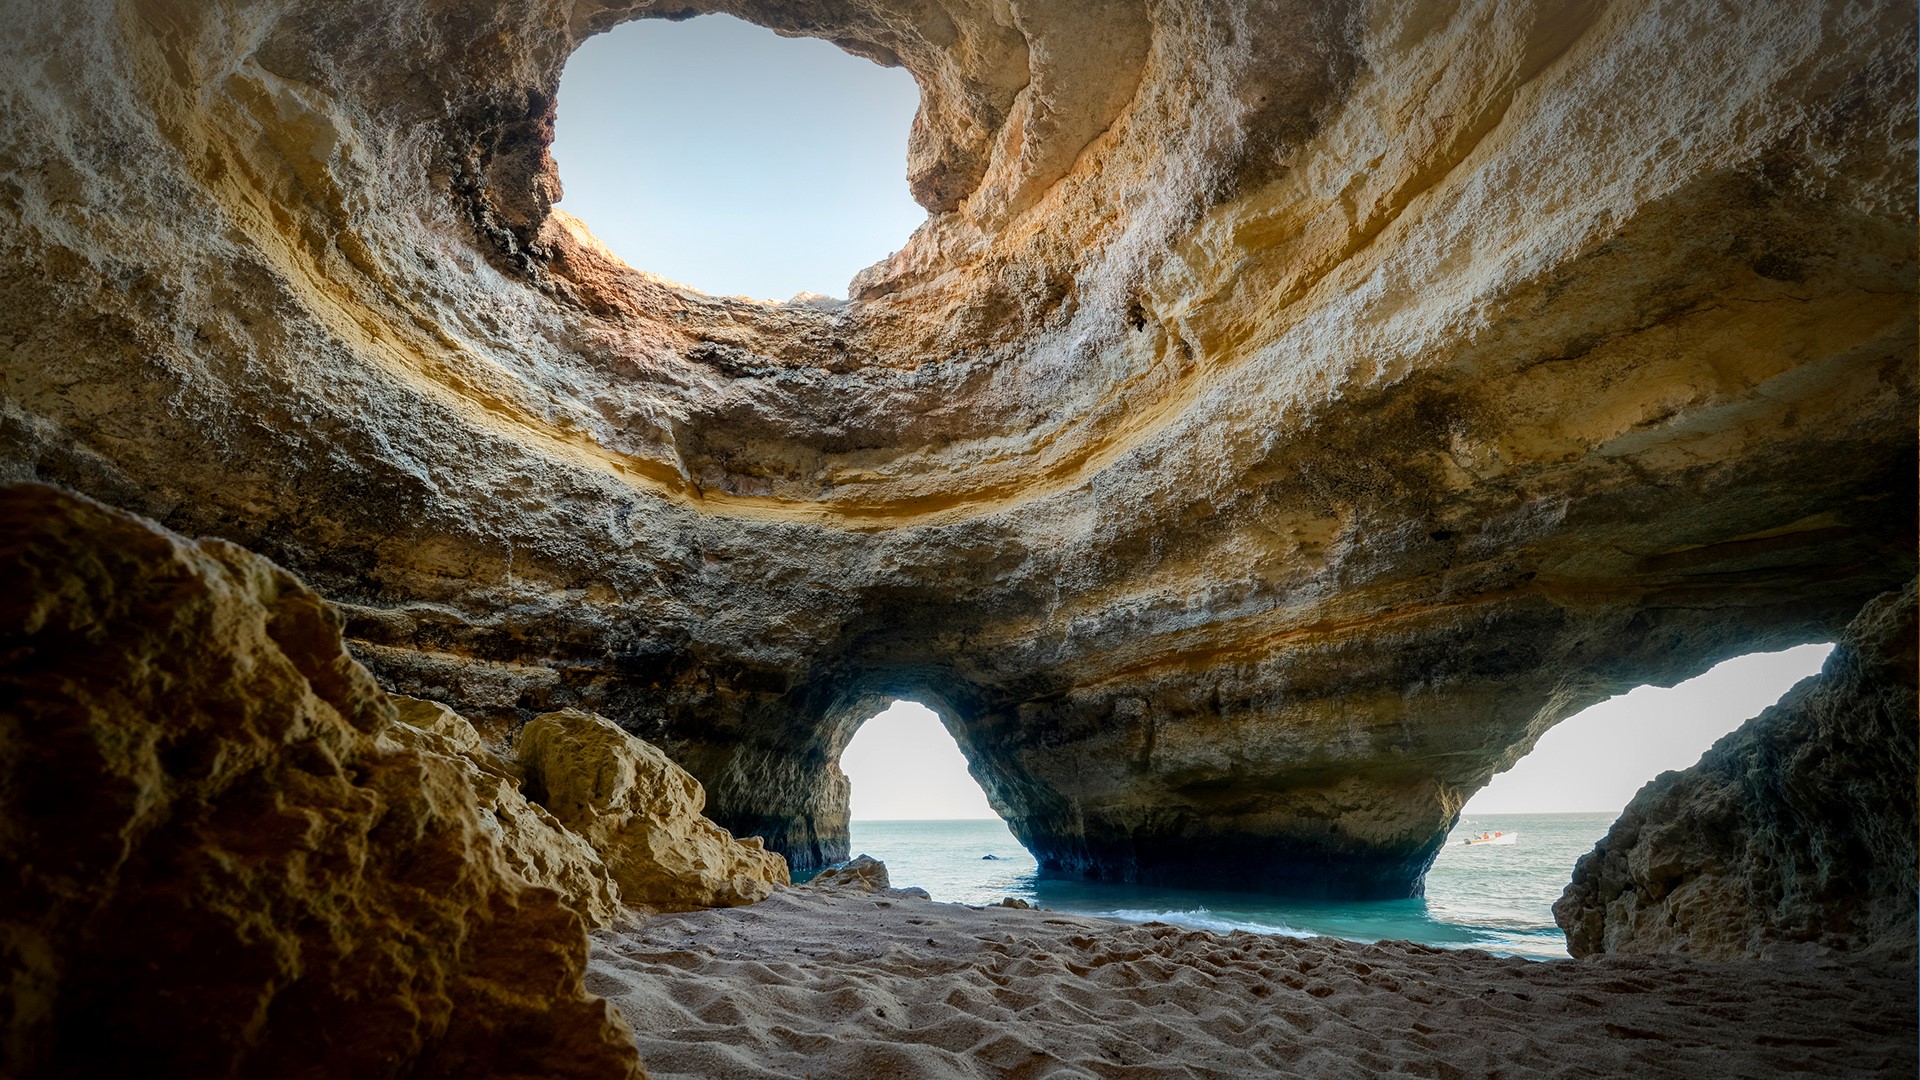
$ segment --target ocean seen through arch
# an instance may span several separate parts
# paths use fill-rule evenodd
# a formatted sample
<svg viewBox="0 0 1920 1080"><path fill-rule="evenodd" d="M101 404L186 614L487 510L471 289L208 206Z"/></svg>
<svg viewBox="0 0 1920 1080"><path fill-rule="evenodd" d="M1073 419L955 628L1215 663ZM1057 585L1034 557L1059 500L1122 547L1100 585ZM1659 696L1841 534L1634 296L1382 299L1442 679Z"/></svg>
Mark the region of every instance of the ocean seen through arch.
<svg viewBox="0 0 1920 1080"><path fill-rule="evenodd" d="M1566 958L1565 940L1550 915L1578 860L1604 835L1636 790L1664 770L1689 768L1712 743L1768 707L1802 678L1817 673L1832 646L1811 645L1735 658L1672 688L1642 687L1594 706L1547 731L1533 752L1470 800L1428 874L1425 898L1368 901L1312 900L1041 878L1036 862L987 804L965 769L965 760L931 709L901 701L861 727L841 761L853 784L851 850L886 861L895 885L926 887L936 901L988 906L1008 897L1065 912L1135 921L1155 921L1219 932L1235 930L1367 941L1397 939L1541 959ZM1513 843L1467 844L1469 837L1504 832ZM927 816L937 807L954 808L946 819ZM972 785L978 803L965 801L964 785Z"/></svg>

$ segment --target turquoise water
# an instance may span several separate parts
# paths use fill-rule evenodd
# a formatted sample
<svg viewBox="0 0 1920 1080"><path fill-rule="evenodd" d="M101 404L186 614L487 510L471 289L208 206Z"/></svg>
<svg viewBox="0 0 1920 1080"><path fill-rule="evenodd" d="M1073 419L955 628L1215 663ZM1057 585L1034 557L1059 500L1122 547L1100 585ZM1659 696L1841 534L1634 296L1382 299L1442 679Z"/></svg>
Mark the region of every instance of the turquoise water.
<svg viewBox="0 0 1920 1080"><path fill-rule="evenodd" d="M1160 921L1206 930L1332 936L1359 941L1397 939L1542 959L1566 957L1564 940L1549 911L1568 881L1574 862L1605 833L1616 814L1481 815L1461 819L1429 874L1426 898L1379 901L1294 900L1236 893L1161 889L1106 883L1038 879L1036 862L1001 821L854 821L851 827L852 850L884 860L895 886L921 886L939 901L989 905L1008 895L1060 911L1137 921ZM1463 845L1466 836L1497 830L1517 834L1512 845Z"/></svg>

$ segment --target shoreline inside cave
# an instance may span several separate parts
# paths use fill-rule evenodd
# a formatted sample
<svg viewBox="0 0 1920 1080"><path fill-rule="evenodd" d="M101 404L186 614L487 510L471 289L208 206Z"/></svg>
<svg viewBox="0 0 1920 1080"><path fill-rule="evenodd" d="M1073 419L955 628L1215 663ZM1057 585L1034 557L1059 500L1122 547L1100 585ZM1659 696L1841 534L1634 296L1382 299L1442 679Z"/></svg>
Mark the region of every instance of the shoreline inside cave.
<svg viewBox="0 0 1920 1080"><path fill-rule="evenodd" d="M1393 900L1314 899L1195 888L1156 888L1046 874L999 820L852 821L852 850L885 861L894 884L925 888L935 902L977 906L998 904L1007 897L1063 913L1132 923L1163 922L1197 930L1328 937L1363 943L1393 940L1534 959L1566 958L1565 940L1550 911L1568 885L1575 862L1603 837L1619 813L1474 815L1455 827L1429 875L1424 897ZM1521 846L1476 849L1462 842L1484 828L1523 835ZM811 875L795 874L795 883L804 883Z"/></svg>
<svg viewBox="0 0 1920 1080"><path fill-rule="evenodd" d="M1586 1075L1664 1077L1812 1075L1842 1079L1911 1075L1917 1062L1911 1016L1919 1004L1909 964L1784 951L1770 961L1710 962L1679 956L1532 961L1394 942L1359 945L1334 939L1209 932L1160 923L1129 924L1047 911L985 908L800 885L750 907L651 918L595 933L587 986L612 1000L633 1027L651 1075L664 1080L703 1080L707 1077L906 1076L933 1079L1065 1074L1219 1080L1268 1075Z"/></svg>

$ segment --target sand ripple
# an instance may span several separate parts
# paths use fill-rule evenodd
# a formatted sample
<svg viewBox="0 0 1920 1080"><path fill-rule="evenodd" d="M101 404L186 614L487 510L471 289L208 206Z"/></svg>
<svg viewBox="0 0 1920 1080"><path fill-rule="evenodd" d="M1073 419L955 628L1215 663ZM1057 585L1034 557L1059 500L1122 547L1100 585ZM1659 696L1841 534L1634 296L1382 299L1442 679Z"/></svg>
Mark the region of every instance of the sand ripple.
<svg viewBox="0 0 1920 1080"><path fill-rule="evenodd" d="M966 907L790 888L753 907L661 917L597 936L588 987L614 1000L635 1029L650 1076L709 1078L1234 1078L1273 1076L1576 1077L1914 1076L1916 995L1910 971L1856 967L1814 958L1772 963L1712 963L1671 958L1610 958L1542 963L1399 943L1368 945L1116 923L1044 912Z"/></svg>

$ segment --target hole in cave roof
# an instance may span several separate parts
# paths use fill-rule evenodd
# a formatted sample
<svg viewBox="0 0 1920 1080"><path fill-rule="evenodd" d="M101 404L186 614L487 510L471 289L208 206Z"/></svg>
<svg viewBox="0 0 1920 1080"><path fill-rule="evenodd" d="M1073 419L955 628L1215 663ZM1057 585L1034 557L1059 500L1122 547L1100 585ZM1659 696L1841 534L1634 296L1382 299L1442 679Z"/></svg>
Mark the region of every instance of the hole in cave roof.
<svg viewBox="0 0 1920 1080"><path fill-rule="evenodd" d="M927 215L910 194L905 176L906 142L919 97L911 75L852 55L824 41L788 38L724 15L677 23L651 19L626 23L583 44L568 61L560 90L553 153L565 191L559 208L585 222L604 246L638 268L716 295L802 300L844 295L852 276L900 247Z"/></svg>

